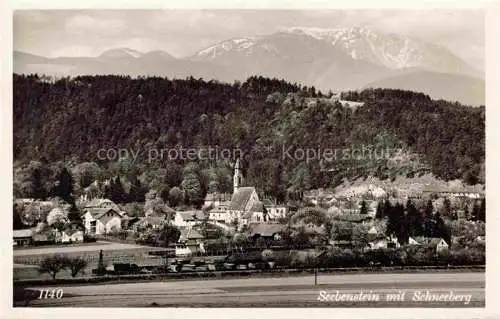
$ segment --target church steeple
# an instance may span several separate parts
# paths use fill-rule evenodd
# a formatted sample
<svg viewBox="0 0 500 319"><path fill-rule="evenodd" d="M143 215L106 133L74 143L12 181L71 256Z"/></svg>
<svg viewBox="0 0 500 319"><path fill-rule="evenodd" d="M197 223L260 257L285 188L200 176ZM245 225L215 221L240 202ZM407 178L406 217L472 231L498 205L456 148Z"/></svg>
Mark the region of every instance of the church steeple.
<svg viewBox="0 0 500 319"><path fill-rule="evenodd" d="M240 168L240 163L239 159L237 159L234 167L233 186L233 193L237 193L236 192L240 186L242 181L242 176Z"/></svg>

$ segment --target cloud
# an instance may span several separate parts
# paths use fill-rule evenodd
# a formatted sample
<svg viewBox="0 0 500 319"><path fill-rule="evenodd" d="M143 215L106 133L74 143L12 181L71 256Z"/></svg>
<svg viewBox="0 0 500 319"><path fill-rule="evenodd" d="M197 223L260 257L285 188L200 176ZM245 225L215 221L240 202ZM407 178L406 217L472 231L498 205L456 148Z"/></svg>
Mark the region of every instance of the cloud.
<svg viewBox="0 0 500 319"><path fill-rule="evenodd" d="M89 15L82 15L80 14L67 18L65 26L69 32L85 33L92 32L100 33L104 32L108 35L113 34L117 34L126 30L126 25L125 20L117 19L96 18Z"/></svg>
<svg viewBox="0 0 500 319"><path fill-rule="evenodd" d="M280 27L288 28L296 26L326 28L349 27L356 25L366 25L385 32L398 33L445 45L462 57L478 61L484 58L484 16L482 11L477 9L456 10L446 9L381 10L375 9L349 10L176 10L40 10L16 11L14 15L14 43L15 49L52 56L66 52L72 55L91 51L95 55L114 46L125 46L142 51L163 50L180 57L192 54L210 45L230 38L269 34L279 31Z"/></svg>
<svg viewBox="0 0 500 319"><path fill-rule="evenodd" d="M198 35L222 33L233 30L241 30L249 22L244 20L237 12L233 12L224 10L218 11L192 10L163 10L153 12L145 22L150 29L161 33L181 32L183 34L198 34Z"/></svg>

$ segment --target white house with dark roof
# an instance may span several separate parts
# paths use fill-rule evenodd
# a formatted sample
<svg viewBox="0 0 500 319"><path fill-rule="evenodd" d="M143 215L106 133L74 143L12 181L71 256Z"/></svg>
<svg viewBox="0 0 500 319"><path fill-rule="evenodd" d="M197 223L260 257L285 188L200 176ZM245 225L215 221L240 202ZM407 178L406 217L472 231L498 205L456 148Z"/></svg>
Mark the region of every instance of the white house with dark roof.
<svg viewBox="0 0 500 319"><path fill-rule="evenodd" d="M267 220L277 220L277 219L286 217L288 210L287 206L285 205L279 205L267 198L262 200L266 213L267 217L266 215Z"/></svg>
<svg viewBox="0 0 500 319"><path fill-rule="evenodd" d="M119 207L119 206L109 199L99 198L97 199L93 199L89 201L84 202L83 205L83 209L85 210L89 209L102 208L109 208L113 209L118 212L120 212L121 211Z"/></svg>
<svg viewBox="0 0 500 319"><path fill-rule="evenodd" d="M89 209L86 209L83 219L86 233L99 235L109 233L115 230L121 230L121 225L122 217L118 211L112 208L93 208Z"/></svg>
<svg viewBox="0 0 500 319"><path fill-rule="evenodd" d="M253 225L250 229L250 237L256 238L257 237L270 238L276 240L282 239L281 238L281 233L285 232L286 226L287 225L268 223L261 223Z"/></svg>
<svg viewBox="0 0 500 319"><path fill-rule="evenodd" d="M231 198L231 195L227 193L222 193L214 192L212 193L207 193L207 194L204 199L204 205L205 207L209 207L211 206L216 208L217 207L222 206L225 204L229 203Z"/></svg>
<svg viewBox="0 0 500 319"><path fill-rule="evenodd" d="M447 250L449 247L448 243L442 238L428 238L428 245L434 249L438 252L445 250Z"/></svg>
<svg viewBox="0 0 500 319"><path fill-rule="evenodd" d="M232 223L235 219L236 219L235 214L228 210L224 210L217 208L213 208L215 209L210 210L208 219L212 221L217 222L228 224Z"/></svg>
<svg viewBox="0 0 500 319"><path fill-rule="evenodd" d="M168 221L166 217L166 215L162 216L150 215L151 216L147 216L139 218L132 226L132 228L136 230L139 228L146 228L159 229L163 227L164 225L168 223Z"/></svg>
<svg viewBox="0 0 500 319"><path fill-rule="evenodd" d="M33 241L33 230L31 229L23 229L19 230L14 230L13 233L13 244L17 246L19 246L30 245Z"/></svg>
<svg viewBox="0 0 500 319"><path fill-rule="evenodd" d="M203 211L197 210L193 210L191 211L180 211L176 212L173 222L173 225L177 227L191 227L202 222L202 221L206 219L206 217Z"/></svg>
<svg viewBox="0 0 500 319"><path fill-rule="evenodd" d="M71 227L66 227L65 229L60 232L57 233L55 237L55 242L58 243L58 242L63 243L74 243L83 242L84 240L84 232L81 228Z"/></svg>

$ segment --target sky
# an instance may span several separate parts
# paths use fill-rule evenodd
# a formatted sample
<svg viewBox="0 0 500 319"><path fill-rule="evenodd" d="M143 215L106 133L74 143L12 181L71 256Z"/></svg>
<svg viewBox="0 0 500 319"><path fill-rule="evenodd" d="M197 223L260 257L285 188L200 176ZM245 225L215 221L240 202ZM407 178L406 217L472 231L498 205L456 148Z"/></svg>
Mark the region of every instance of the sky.
<svg viewBox="0 0 500 319"><path fill-rule="evenodd" d="M182 10L19 10L14 13L14 50L50 57L65 56L96 56L104 51L112 48L125 47L144 52L155 50L163 50L177 57L189 56L215 43L231 38L270 34L291 27L340 28L338 27L367 26L380 31L405 35L415 37L445 46L477 69L484 70L485 41L484 14L480 9L389 10L385 9L354 10Z"/></svg>

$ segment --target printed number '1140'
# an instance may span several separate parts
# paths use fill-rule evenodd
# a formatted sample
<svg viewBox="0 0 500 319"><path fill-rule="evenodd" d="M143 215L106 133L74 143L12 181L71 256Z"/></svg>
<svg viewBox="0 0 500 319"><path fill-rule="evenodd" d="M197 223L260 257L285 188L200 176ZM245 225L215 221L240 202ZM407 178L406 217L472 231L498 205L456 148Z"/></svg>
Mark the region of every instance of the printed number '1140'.
<svg viewBox="0 0 500 319"><path fill-rule="evenodd" d="M63 290L61 289L41 289L40 292L38 299L52 299L56 298L57 299L61 299L63 295Z"/></svg>

